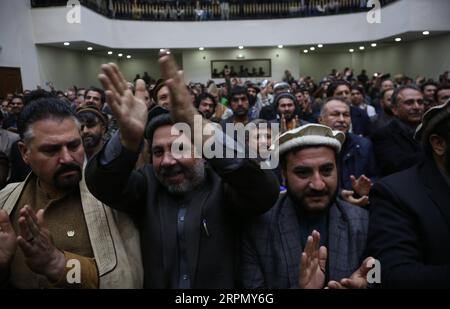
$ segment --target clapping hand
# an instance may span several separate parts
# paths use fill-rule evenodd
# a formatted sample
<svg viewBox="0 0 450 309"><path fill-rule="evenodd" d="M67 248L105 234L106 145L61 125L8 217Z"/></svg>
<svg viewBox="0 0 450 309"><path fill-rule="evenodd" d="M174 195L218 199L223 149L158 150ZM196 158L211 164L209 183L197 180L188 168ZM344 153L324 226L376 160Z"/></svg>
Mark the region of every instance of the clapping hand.
<svg viewBox="0 0 450 309"><path fill-rule="evenodd" d="M324 287L325 281L325 271L327 256L327 251L326 247L322 246L319 249L320 239L320 233L314 230L308 238L303 252L301 256L300 268L299 277L299 287L305 289L320 289Z"/></svg>

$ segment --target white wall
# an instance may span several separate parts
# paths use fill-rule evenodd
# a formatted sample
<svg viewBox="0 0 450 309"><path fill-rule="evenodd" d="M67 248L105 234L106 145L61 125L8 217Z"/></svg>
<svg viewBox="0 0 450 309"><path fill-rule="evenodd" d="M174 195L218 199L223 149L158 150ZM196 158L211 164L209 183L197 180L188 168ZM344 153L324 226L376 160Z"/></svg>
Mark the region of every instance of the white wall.
<svg viewBox="0 0 450 309"><path fill-rule="evenodd" d="M94 86L101 86L96 77L101 72L100 68L101 64L110 62L112 60L107 57L96 56L76 51L71 51L60 48L47 47L43 46L39 46L37 49L39 60L39 68L41 85L45 87L46 82L51 81L57 90L67 90L67 88L74 85L83 87Z"/></svg>
<svg viewBox="0 0 450 309"><path fill-rule="evenodd" d="M440 73L450 69L450 35L445 35L417 41L401 43L385 47L369 48L362 52L358 51L352 54L347 51L336 53L316 53L302 54L300 57L300 74L313 76L317 80L324 77L333 68L341 70L346 67L352 67L358 75L362 69L366 69L369 75L375 72L389 72L393 74L402 73L414 78L418 75L424 75L425 77L437 79Z"/></svg>
<svg viewBox="0 0 450 309"><path fill-rule="evenodd" d="M116 62L127 80L132 81L137 73L142 76L145 71L155 79L159 78L160 74L157 55L154 52L147 55L140 53L140 57L129 59L118 59L107 56L101 56L90 53L86 51L77 51L61 48L42 46L38 46L37 49L39 68L39 75L40 85L47 88L46 82L52 81L57 90L65 90L74 85L81 87L96 86L100 86L97 76L101 71L101 65L105 63ZM176 54L175 59L181 66L182 62L182 58L180 54Z"/></svg>
<svg viewBox="0 0 450 309"><path fill-rule="evenodd" d="M39 81L38 59L34 42L35 40L32 29L30 1L26 0L0 0L0 44L1 48L0 53L0 66L13 67L19 67L21 71L23 87L28 89L35 88Z"/></svg>

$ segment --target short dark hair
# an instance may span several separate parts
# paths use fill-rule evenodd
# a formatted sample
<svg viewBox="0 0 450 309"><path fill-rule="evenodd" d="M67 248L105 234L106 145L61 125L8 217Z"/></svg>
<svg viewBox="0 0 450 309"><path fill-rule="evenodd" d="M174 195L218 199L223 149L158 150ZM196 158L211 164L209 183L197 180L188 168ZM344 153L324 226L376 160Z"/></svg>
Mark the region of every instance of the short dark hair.
<svg viewBox="0 0 450 309"><path fill-rule="evenodd" d="M35 101L41 98L56 98L56 96L54 94L43 89L38 89L30 92L29 94L25 95L24 100L25 105L27 105L33 101Z"/></svg>
<svg viewBox="0 0 450 309"><path fill-rule="evenodd" d="M347 86L351 91L351 84L348 82L344 80L337 80L329 85L327 91L327 97L333 97L334 95L334 93L339 86L343 85Z"/></svg>
<svg viewBox="0 0 450 309"><path fill-rule="evenodd" d="M204 100L208 98L212 100L215 109L217 102L215 98L209 93L205 92L200 94L195 98L194 104L197 109L198 109L200 104L202 100Z"/></svg>
<svg viewBox="0 0 450 309"><path fill-rule="evenodd" d="M69 106L60 100L51 96L50 98L40 98L34 101L31 101L23 110L19 118L18 123L18 130L22 140L26 141L30 138L29 133L30 126L36 122L41 120L50 119L56 119L63 120L69 118L73 119L78 126L78 122L74 114Z"/></svg>
<svg viewBox="0 0 450 309"><path fill-rule="evenodd" d="M393 91L396 89L386 89L382 91L381 90L380 96L380 100L383 100L385 95L388 91ZM392 98L392 95L391 96Z"/></svg>
<svg viewBox="0 0 450 309"><path fill-rule="evenodd" d="M11 100L11 101L15 99L19 99L23 102L21 103L24 103L24 98L23 97L16 94L14 94Z"/></svg>
<svg viewBox="0 0 450 309"><path fill-rule="evenodd" d="M416 86L411 84L410 84L408 85L401 86L395 89L392 95L391 104L393 105L397 105L398 103L398 97L400 93L404 90L409 89L415 90L421 93L423 92Z"/></svg>
<svg viewBox="0 0 450 309"><path fill-rule="evenodd" d="M248 99L247 87L238 85L236 86L234 86L231 90L229 96L230 101L232 101L232 98L236 95L245 95Z"/></svg>
<svg viewBox="0 0 450 309"><path fill-rule="evenodd" d="M426 86L432 85L436 87L437 89L438 85L435 81L431 80L429 80L427 81L421 85L421 91L424 92Z"/></svg>
<svg viewBox="0 0 450 309"><path fill-rule="evenodd" d="M355 90L360 92L363 97L365 96L365 91L363 87L359 85L354 85L351 87L351 91Z"/></svg>
<svg viewBox="0 0 450 309"><path fill-rule="evenodd" d="M90 87L85 91L85 95L90 91L92 91L100 93L101 97L101 102L103 105L106 101L106 97L105 93L103 89L96 87L92 86Z"/></svg>
<svg viewBox="0 0 450 309"><path fill-rule="evenodd" d="M442 90L450 90L450 84L441 84L437 89L435 93L435 101L438 102L438 93Z"/></svg>

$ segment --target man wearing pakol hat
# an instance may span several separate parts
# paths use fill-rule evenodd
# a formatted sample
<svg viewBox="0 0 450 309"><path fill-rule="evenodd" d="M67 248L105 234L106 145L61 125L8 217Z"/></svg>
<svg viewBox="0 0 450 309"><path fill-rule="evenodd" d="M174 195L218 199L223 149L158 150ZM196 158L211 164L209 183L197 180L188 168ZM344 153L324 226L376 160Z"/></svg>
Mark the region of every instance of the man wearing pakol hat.
<svg viewBox="0 0 450 309"><path fill-rule="evenodd" d="M243 288L363 288L367 286L366 276L373 261L372 257L364 260L363 252L365 248L368 222L368 214L366 210L349 204L337 198L338 175L336 159L346 136L343 133L319 124L309 124L284 133L278 138L279 146L273 150L279 152L283 175L286 180L287 192L281 195L273 208L252 222L244 232L242 251L241 283Z"/></svg>
<svg viewBox="0 0 450 309"><path fill-rule="evenodd" d="M415 138L422 143L426 154L423 161L408 169L385 178L375 184L371 191L371 208L368 241L368 252L381 261L381 283L384 288L450 288L450 130L450 100L444 104L431 108L424 115L423 120L416 131Z"/></svg>

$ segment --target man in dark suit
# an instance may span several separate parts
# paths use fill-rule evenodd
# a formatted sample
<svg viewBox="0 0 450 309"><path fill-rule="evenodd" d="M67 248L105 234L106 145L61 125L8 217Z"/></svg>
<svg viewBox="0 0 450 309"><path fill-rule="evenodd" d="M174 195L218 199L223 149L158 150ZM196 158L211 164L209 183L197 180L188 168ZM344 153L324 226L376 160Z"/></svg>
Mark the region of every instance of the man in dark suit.
<svg viewBox="0 0 450 309"><path fill-rule="evenodd" d="M421 141L425 148L426 154L426 159L413 167L385 178L375 185L371 191L371 208L368 241L368 252L381 261L381 283L384 288L450 288L450 131L450 100L447 103L430 109L424 116L422 125L417 129L416 138Z"/></svg>
<svg viewBox="0 0 450 309"><path fill-rule="evenodd" d="M350 106L351 122L352 126L350 132L357 135L366 136L370 135L370 131L371 125L370 119L366 111L356 107L350 105L351 91L351 85L347 81L343 80L338 80L329 85L327 92L327 97L343 97Z"/></svg>
<svg viewBox="0 0 450 309"><path fill-rule="evenodd" d="M145 104L142 99L145 88L142 80L137 81L135 98L126 87L126 82L115 65L104 65L100 80L105 87L120 128L120 135L115 135L89 164L86 170L86 180L92 193L101 200L109 201L111 207L133 214L137 220L140 231L144 270L144 286L148 288L233 288L237 280L240 220L265 212L275 203L279 188L276 178L271 171L261 169L256 161L243 159L211 157L204 159L197 154L202 154L206 143L213 142L216 150L220 147L237 152L234 141L222 133L220 126L208 134L203 129L209 122L201 117L190 100L188 92L172 58L163 52L160 59L161 71L171 95L170 115L161 106L150 112L148 125ZM147 164L137 171L133 171L145 132L151 151L151 165ZM183 125L183 134L173 125L178 122ZM186 123L193 134L190 139L186 134Z"/></svg>
<svg viewBox="0 0 450 309"><path fill-rule="evenodd" d="M345 135L345 140L338 158L338 167L340 187L342 189L341 196L345 201L362 206L368 204L368 195L372 182L375 178L375 173L376 169L372 143L369 139L350 133L349 130L351 121L350 108L342 97L328 98L322 108L319 123L328 126L334 130L342 131Z"/></svg>
<svg viewBox="0 0 450 309"><path fill-rule="evenodd" d="M366 210L347 203L336 198L338 176L336 159L345 138L344 132L332 131L329 127L317 124L309 124L283 133L279 139L279 147L274 150L280 153L282 170L287 186L287 192L281 195L274 207L248 225L244 233L242 248L241 284L243 288L325 288L363 288L367 286L367 274L374 259L368 258L361 264L365 247L368 222L368 214Z"/></svg>
<svg viewBox="0 0 450 309"><path fill-rule="evenodd" d="M376 161L378 165L380 178L406 169L418 163L423 157L423 152L421 146L414 138L414 134L416 127L420 124L424 110L424 102L423 95L419 89L411 85L396 88L392 96L392 110L395 118L386 126L375 132L372 136Z"/></svg>

